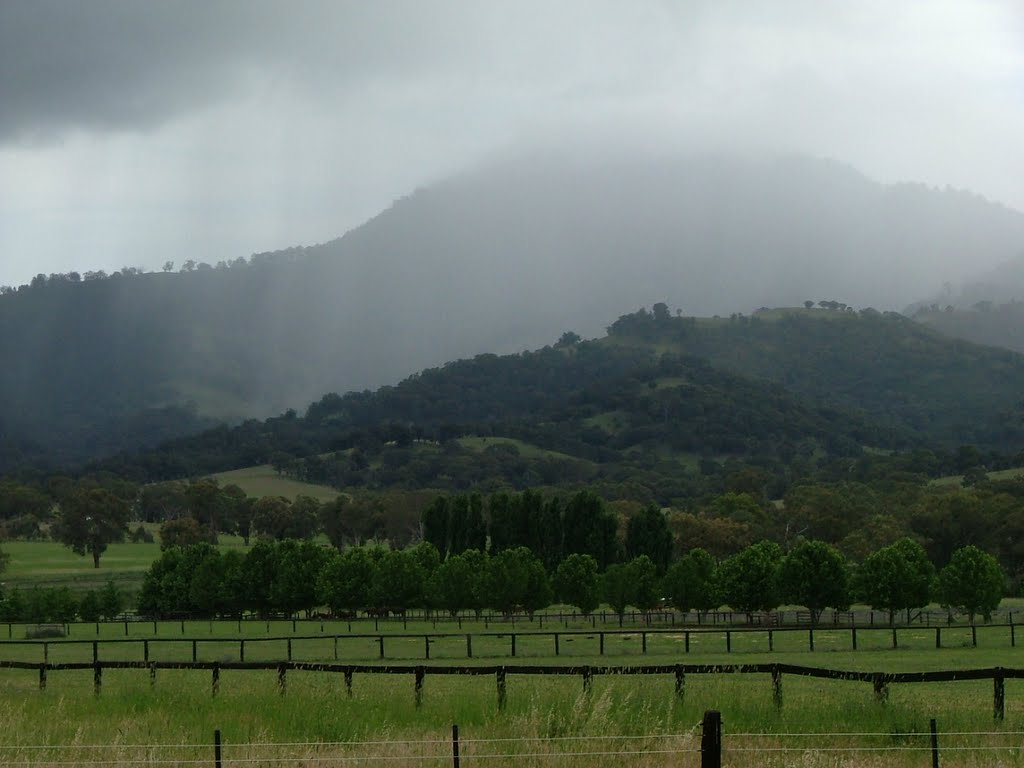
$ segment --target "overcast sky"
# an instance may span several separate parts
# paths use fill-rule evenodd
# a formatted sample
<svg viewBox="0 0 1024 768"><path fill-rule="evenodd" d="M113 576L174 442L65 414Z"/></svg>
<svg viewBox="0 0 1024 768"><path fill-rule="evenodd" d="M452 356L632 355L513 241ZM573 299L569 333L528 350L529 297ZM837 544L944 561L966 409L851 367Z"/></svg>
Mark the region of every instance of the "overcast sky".
<svg viewBox="0 0 1024 768"><path fill-rule="evenodd" d="M0 0L0 285L24 282L37 273L135 266L156 269L166 260L217 260L337 237L409 191L483 160L505 147L556 137L639 135L646 141L804 152L840 159L883 181L908 180L966 188L1024 211L1024 5L1018 0L932 0L633 2L512 2L184 0Z"/></svg>

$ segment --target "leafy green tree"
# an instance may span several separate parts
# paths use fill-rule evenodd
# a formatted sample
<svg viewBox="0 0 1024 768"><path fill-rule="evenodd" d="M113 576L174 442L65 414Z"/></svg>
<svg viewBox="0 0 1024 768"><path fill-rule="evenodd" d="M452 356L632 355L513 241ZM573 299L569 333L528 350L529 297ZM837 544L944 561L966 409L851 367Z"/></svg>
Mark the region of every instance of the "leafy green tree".
<svg viewBox="0 0 1024 768"><path fill-rule="evenodd" d="M89 590L82 595L79 602L78 611L79 618L85 622L98 622L102 614L99 596L95 590Z"/></svg>
<svg viewBox="0 0 1024 768"><path fill-rule="evenodd" d="M704 613L718 606L720 602L717 590L717 562L706 550L694 548L671 566L666 573L663 582L663 590L678 610L686 612L692 609Z"/></svg>
<svg viewBox="0 0 1024 768"><path fill-rule="evenodd" d="M217 481L211 478L207 478L191 482L185 490L185 495L189 513L208 534L212 543L216 543L218 531L222 529L222 522L229 512L229 505L224 497Z"/></svg>
<svg viewBox="0 0 1024 768"><path fill-rule="evenodd" d="M664 574L668 567L672 555L673 538L665 515L657 505L651 504L629 519L626 532L626 556L632 559L642 555L648 556L655 565L659 574Z"/></svg>
<svg viewBox="0 0 1024 768"><path fill-rule="evenodd" d="M257 501L253 508L253 526L260 534L277 540L290 539L311 539L315 534L318 522L319 503L309 497L298 496L294 504L284 497L276 496L264 496Z"/></svg>
<svg viewBox="0 0 1024 768"><path fill-rule="evenodd" d="M441 564L441 557L436 547L432 544L426 541L422 541L406 550L416 561L423 570L428 578Z"/></svg>
<svg viewBox="0 0 1024 768"><path fill-rule="evenodd" d="M10 559L10 555L0 547L0 575L7 569Z"/></svg>
<svg viewBox="0 0 1024 768"><path fill-rule="evenodd" d="M318 602L317 588L317 580L327 560L327 552L323 547L308 541L299 542L293 539L287 539L276 544L276 570L271 588L271 600L275 608L290 615L298 611L304 611L308 619Z"/></svg>
<svg viewBox="0 0 1024 768"><path fill-rule="evenodd" d="M490 558L486 580L490 606L509 616L520 607L531 613L550 604L552 599L552 592L549 580L542 562L534 556L530 550L524 547L505 550Z"/></svg>
<svg viewBox="0 0 1024 768"><path fill-rule="evenodd" d="M973 625L976 613L981 613L986 622L990 620L992 611L998 606L1005 592L1006 578L996 559L973 545L955 550L947 566L940 571L938 579L939 597L943 604L969 614L969 620Z"/></svg>
<svg viewBox="0 0 1024 768"><path fill-rule="evenodd" d="M328 559L317 581L319 600L328 606L333 613L353 612L370 604L369 589L374 580L376 564L367 549L352 547L339 554L335 554Z"/></svg>
<svg viewBox="0 0 1024 768"><path fill-rule="evenodd" d="M217 550L210 552L198 562L191 576L188 595L191 612L203 617L212 617L220 614L225 603L226 593L225 577L226 573L226 563L223 556Z"/></svg>
<svg viewBox="0 0 1024 768"><path fill-rule="evenodd" d="M101 614L106 619L111 620L121 614L124 609L126 601L124 596L112 579L108 579L105 585L100 591L98 595Z"/></svg>
<svg viewBox="0 0 1024 768"><path fill-rule="evenodd" d="M61 501L61 508L52 530L53 537L80 555L91 554L95 568L99 568L100 559L110 543L122 541L127 530L130 511L128 504L116 495L102 488L80 488Z"/></svg>
<svg viewBox="0 0 1024 768"><path fill-rule="evenodd" d="M782 598L787 602L805 606L810 611L812 624L816 624L822 611L827 605L841 610L848 608L850 603L849 584L849 572L844 558L836 549L821 541L801 540L783 559L779 575Z"/></svg>
<svg viewBox="0 0 1024 768"><path fill-rule="evenodd" d="M406 550L390 550L383 555L377 564L369 594L370 604L378 608L399 611L420 606L424 601L424 589L427 573L414 554Z"/></svg>
<svg viewBox="0 0 1024 768"><path fill-rule="evenodd" d="M896 613L901 610L909 611L914 608L922 607L929 602L931 585L935 574L934 568L923 547L912 539L904 538L869 555L857 570L855 577L855 594L873 608L889 611L890 623L894 623Z"/></svg>
<svg viewBox="0 0 1024 768"><path fill-rule="evenodd" d="M210 529L200 525L194 517L182 517L176 519L168 520L161 525L159 530L160 540L160 548L164 550L173 547L187 547L204 542L217 543L212 540Z"/></svg>
<svg viewBox="0 0 1024 768"><path fill-rule="evenodd" d="M555 580L555 589L559 599L580 609L581 613L586 616L593 612L599 605L599 590L600 582L596 560L590 555L574 553L568 556L558 565Z"/></svg>
<svg viewBox="0 0 1024 768"><path fill-rule="evenodd" d="M486 556L477 550L467 550L463 554L452 555L439 566L428 579L427 587L428 603L448 611L453 618L460 611L469 609L480 610L484 599L482 573L486 572Z"/></svg>
<svg viewBox="0 0 1024 768"><path fill-rule="evenodd" d="M617 563L607 568L601 580L601 593L605 601L618 616L620 628L623 624L624 614L633 596L633 576L627 564Z"/></svg>
<svg viewBox="0 0 1024 768"><path fill-rule="evenodd" d="M775 542L762 541L748 547L724 561L718 569L718 586L722 599L735 610L750 614L759 611L772 611L782 602L779 583L779 571L782 560L782 551Z"/></svg>
<svg viewBox="0 0 1024 768"><path fill-rule="evenodd" d="M632 559L627 565L632 582L632 595L631 602L639 609L646 614L655 608L660 600L661 585L654 562L646 555L642 554Z"/></svg>

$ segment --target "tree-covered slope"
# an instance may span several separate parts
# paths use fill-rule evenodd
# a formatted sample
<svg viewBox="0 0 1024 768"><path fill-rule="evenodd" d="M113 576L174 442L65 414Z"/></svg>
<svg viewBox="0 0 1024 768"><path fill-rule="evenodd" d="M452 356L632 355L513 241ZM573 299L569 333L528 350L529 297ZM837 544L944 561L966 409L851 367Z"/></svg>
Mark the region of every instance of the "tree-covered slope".
<svg viewBox="0 0 1024 768"><path fill-rule="evenodd" d="M965 443L1012 453L1024 449L1024 357L1015 353L951 338L895 313L842 310L837 307L768 311L718 320L702 320L645 312L624 316L611 326L607 343L654 346L703 358L718 368L771 381L820 405L854 412L897 431L910 431L931 445L952 448Z"/></svg>

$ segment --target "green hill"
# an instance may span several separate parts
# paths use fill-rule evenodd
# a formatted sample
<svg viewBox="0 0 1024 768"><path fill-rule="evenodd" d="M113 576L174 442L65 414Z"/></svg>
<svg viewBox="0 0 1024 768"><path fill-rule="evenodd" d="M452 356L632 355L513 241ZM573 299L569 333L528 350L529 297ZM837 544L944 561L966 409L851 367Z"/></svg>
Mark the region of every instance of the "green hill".
<svg viewBox="0 0 1024 768"><path fill-rule="evenodd" d="M914 456L916 470L948 474L958 470L956 449L964 443L991 465L1005 463L1024 446L1018 395L1024 385L1024 356L948 339L899 315L841 310L774 310L747 317L699 319L670 316L663 304L617 319L603 339L585 342L567 333L557 345L518 355L481 355L420 372L396 385L369 392L324 395L301 416L293 412L170 442L141 454L124 454L97 466L143 482L220 472L269 463L293 479L337 488L392 489L450 489L553 486L602 488L611 497L682 500L722 491L746 472L759 495L778 498L790 484L834 460L891 454Z"/></svg>

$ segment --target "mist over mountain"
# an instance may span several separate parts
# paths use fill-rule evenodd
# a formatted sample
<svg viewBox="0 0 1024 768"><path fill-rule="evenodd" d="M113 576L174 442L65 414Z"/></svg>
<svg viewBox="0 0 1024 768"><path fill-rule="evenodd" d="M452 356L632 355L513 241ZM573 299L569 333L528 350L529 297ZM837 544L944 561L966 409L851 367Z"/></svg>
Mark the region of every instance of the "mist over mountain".
<svg viewBox="0 0 1024 768"><path fill-rule="evenodd" d="M539 151L506 157L473 171L417 191L341 238L319 246L270 253L177 273L127 274L78 282L76 275L42 279L0 297L0 350L6 365L0 380L0 420L7 440L27 438L63 459L86 458L192 431L209 420L262 416L307 404L327 391L344 392L390 383L423 368L481 352L507 352L542 346L570 329L589 337L600 333L611 317L660 300L690 315L728 314L837 298L851 305L896 309L971 270L1001 263L1024 248L1024 215L966 193L908 185L883 186L838 163L798 157L666 154L644 150L600 153L592 149L573 153Z"/></svg>

